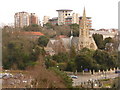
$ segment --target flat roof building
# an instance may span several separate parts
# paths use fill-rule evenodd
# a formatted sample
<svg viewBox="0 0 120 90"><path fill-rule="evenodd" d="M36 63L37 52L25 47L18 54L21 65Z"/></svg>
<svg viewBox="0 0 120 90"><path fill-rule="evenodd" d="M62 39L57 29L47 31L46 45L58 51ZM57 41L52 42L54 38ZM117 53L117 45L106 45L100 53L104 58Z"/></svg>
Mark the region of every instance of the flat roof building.
<svg viewBox="0 0 120 90"><path fill-rule="evenodd" d="M59 9L61 10L56 10L58 13L58 25L61 25L65 24L65 18L68 18L66 17L71 16L71 12L74 10L66 9Z"/></svg>

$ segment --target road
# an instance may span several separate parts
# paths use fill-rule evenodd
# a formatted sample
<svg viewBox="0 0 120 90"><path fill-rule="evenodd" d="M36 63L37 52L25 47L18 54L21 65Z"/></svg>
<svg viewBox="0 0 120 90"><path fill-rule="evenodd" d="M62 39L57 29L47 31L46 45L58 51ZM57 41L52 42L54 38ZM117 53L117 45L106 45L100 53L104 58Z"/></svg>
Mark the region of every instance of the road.
<svg viewBox="0 0 120 90"><path fill-rule="evenodd" d="M77 86L84 82L86 82L91 79L92 80L98 80L105 79L106 77L106 79L118 77L120 75L113 73L110 73L106 74L102 74L88 75L76 75L79 77L77 79L73 79L73 86Z"/></svg>

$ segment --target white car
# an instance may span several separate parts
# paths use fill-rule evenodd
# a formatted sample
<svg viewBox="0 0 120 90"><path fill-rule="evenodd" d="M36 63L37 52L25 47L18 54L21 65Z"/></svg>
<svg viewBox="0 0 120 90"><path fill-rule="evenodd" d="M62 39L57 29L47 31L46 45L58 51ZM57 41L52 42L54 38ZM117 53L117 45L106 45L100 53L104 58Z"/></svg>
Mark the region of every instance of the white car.
<svg viewBox="0 0 120 90"><path fill-rule="evenodd" d="M78 78L78 76L72 75L69 77L76 79Z"/></svg>

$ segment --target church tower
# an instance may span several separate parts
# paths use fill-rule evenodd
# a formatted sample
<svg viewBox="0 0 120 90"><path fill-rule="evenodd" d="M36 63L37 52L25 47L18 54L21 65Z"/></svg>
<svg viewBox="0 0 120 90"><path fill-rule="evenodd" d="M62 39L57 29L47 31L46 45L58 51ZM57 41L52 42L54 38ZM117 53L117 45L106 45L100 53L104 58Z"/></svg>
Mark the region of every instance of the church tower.
<svg viewBox="0 0 120 90"><path fill-rule="evenodd" d="M85 37L89 37L89 28L88 28L86 15L85 9L84 7L83 15L80 25L79 38L80 36Z"/></svg>
<svg viewBox="0 0 120 90"><path fill-rule="evenodd" d="M92 49L96 49L97 48L95 43L92 37L90 37L89 32L89 28L87 22L86 14L85 7L83 13L83 14L81 22L79 26L80 30L79 31L79 39L78 46L78 50L82 50L81 49L86 47L87 48Z"/></svg>

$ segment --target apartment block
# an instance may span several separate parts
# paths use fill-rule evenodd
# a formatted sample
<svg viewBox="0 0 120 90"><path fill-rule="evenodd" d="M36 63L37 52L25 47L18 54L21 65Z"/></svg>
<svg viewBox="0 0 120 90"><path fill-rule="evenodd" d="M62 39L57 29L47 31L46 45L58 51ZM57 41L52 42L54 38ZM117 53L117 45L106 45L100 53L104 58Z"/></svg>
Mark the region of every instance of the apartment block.
<svg viewBox="0 0 120 90"><path fill-rule="evenodd" d="M56 10L58 13L58 25L62 25L65 24L66 18L69 18L67 17L71 16L71 12L74 10L66 9L59 9L61 10Z"/></svg>
<svg viewBox="0 0 120 90"><path fill-rule="evenodd" d="M37 24L39 24L38 17L34 14L36 13L31 13L29 19L30 17L29 21L30 19L30 25L35 24L39 25Z"/></svg>
<svg viewBox="0 0 120 90"><path fill-rule="evenodd" d="M77 13L73 13L72 16L72 23L80 24L79 23L79 16L81 16Z"/></svg>
<svg viewBox="0 0 120 90"><path fill-rule="evenodd" d="M48 16L44 16L43 19L43 25L49 22L50 17Z"/></svg>
<svg viewBox="0 0 120 90"><path fill-rule="evenodd" d="M81 23L82 17L84 16L81 16L77 13L70 13L74 10L66 9L59 9L61 10L56 10L58 13L58 17L54 17L50 19L48 16L44 16L43 20L43 24L45 24L49 22L50 23L53 25L66 25L75 24L75 23L80 25ZM91 17L85 17L87 18L86 22L87 20L87 25L90 30L92 27L92 22Z"/></svg>
<svg viewBox="0 0 120 90"><path fill-rule="evenodd" d="M38 17L34 14L36 13L30 13L30 14L26 12L17 12L19 13L15 13L14 18L15 22L14 20L15 27L19 27L23 28L24 26L28 26L34 24L38 24Z"/></svg>
<svg viewBox="0 0 120 90"><path fill-rule="evenodd" d="M25 12L18 12L17 14L16 12L14 16L15 20L15 27L22 27L30 25L29 24L29 13Z"/></svg>

